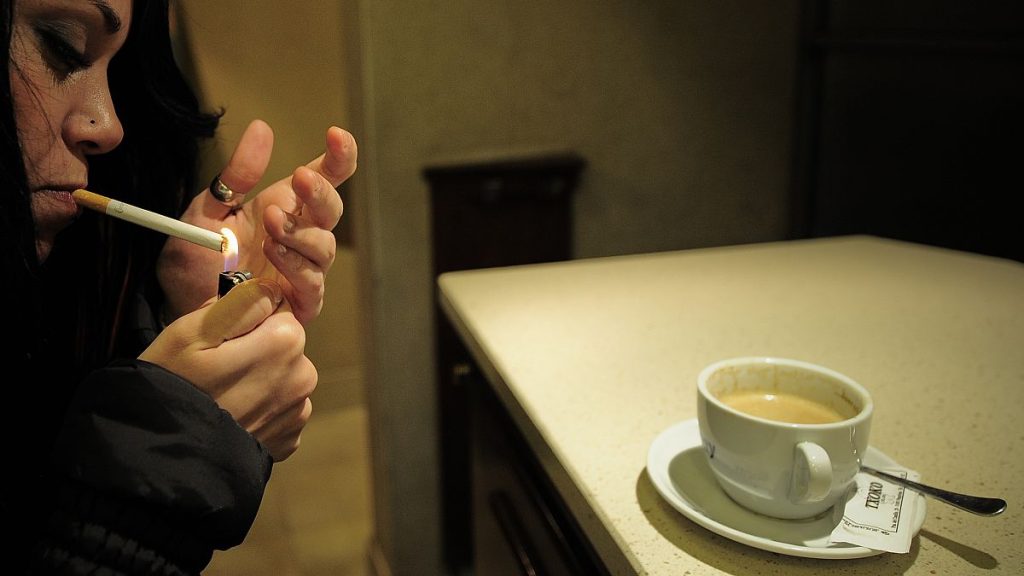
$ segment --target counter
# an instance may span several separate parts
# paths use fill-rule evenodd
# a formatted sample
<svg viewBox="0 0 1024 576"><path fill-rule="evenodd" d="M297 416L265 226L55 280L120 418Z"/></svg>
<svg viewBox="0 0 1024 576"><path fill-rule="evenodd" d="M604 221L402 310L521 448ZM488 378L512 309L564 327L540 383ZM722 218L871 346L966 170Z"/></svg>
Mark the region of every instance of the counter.
<svg viewBox="0 0 1024 576"><path fill-rule="evenodd" d="M798 574L1024 574L1024 516L1024 271L1022 263L872 237L846 237L704 249L445 273L438 278L442 307L609 573L625 575ZM922 481L964 492L1006 498L1010 507L1000 516L984 519L928 499L924 523L909 553L836 560L796 557L757 549L717 535L680 514L657 492L645 468L650 443L672 424L696 417L696 378L703 366L726 357L776 355L822 364L855 378L870 391L876 403L871 445L900 464L920 472Z"/></svg>

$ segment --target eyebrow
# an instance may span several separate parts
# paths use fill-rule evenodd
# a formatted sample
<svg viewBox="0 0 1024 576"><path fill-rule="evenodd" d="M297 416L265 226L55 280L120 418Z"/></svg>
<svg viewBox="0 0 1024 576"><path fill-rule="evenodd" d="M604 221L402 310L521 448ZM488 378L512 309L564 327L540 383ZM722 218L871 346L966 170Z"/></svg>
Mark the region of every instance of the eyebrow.
<svg viewBox="0 0 1024 576"><path fill-rule="evenodd" d="M120 17L114 9L108 4L106 0L90 0L90 3L99 10L103 17L108 33L112 34L121 30L123 26L123 23Z"/></svg>

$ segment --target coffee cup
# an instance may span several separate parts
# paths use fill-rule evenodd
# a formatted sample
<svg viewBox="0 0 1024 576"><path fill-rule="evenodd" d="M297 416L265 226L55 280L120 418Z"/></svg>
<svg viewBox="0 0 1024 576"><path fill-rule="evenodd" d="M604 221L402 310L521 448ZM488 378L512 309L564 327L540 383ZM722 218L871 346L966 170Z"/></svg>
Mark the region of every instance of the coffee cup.
<svg viewBox="0 0 1024 576"><path fill-rule="evenodd" d="M866 389L848 376L822 366L798 360L768 357L744 357L719 361L704 368L698 376L698 423L707 461L720 486L738 504L757 513L783 519L802 519L814 517L832 508L851 490L867 447L874 404Z"/></svg>

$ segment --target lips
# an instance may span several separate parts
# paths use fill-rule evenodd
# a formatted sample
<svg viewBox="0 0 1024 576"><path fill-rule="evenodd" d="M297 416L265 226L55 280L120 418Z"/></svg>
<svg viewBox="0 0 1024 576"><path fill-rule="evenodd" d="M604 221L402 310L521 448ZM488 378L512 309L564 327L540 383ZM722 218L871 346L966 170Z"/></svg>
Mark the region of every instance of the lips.
<svg viewBox="0 0 1024 576"><path fill-rule="evenodd" d="M71 190L63 189L43 189L35 191L31 197L32 212L38 229L56 231L64 228L71 224L78 216L81 210L72 197Z"/></svg>

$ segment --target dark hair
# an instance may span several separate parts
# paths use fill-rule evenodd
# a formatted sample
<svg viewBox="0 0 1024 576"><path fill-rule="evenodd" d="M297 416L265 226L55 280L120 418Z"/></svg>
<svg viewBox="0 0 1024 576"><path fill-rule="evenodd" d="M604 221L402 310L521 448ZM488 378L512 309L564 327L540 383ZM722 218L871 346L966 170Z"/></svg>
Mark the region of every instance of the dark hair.
<svg viewBox="0 0 1024 576"><path fill-rule="evenodd" d="M3 0L0 9L0 57L3 72L0 76L0 93L4 104L0 113L0 240L3 244L0 259L4 272L10 275L8 285L14 284L13 288L22 288L36 261L35 244L25 171L15 123L9 72L10 51L13 23L13 1Z"/></svg>
<svg viewBox="0 0 1024 576"><path fill-rule="evenodd" d="M9 315L10 326L23 330L24 341L5 348L4 359L8 354L17 361L29 355L38 334L39 313L42 299L37 290L37 264L34 228L31 214L27 181L16 127L10 78L10 50L13 31L14 9L13 0L0 0L0 92L3 104L0 108L0 264L3 274L0 284L0 301Z"/></svg>
<svg viewBox="0 0 1024 576"><path fill-rule="evenodd" d="M75 362L80 372L107 362L119 342L119 330L130 295L143 289L166 237L142 228L87 212L77 223L61 233L44 267L37 263L24 164L17 138L9 81L10 53L14 0L3 0L0 28L3 34L1 87L5 104L0 117L2 198L0 202L4 265L17 276L15 297L33 302L21 309L33 320L39 311L63 316L40 329L53 331L57 325L75 324L74 332L55 336L76 349ZM124 140L113 152L89 158L89 187L95 191L160 213L179 215L196 186L199 140L214 135L221 112L202 113L196 96L175 62L170 33L169 0L133 0L133 16L126 42L111 63L108 76L115 109L124 128ZM61 284L59 302L53 302L38 289L56 281Z"/></svg>

